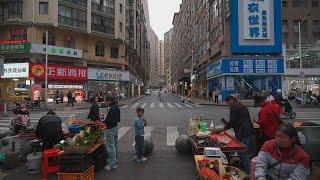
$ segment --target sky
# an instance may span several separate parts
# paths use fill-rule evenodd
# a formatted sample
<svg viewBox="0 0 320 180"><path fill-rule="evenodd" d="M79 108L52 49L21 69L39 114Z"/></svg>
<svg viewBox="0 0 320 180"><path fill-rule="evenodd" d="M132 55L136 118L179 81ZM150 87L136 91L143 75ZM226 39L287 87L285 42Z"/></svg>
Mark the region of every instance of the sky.
<svg viewBox="0 0 320 180"><path fill-rule="evenodd" d="M154 30L160 39L164 40L164 33L168 31L172 26L172 22L174 13L179 11L179 7L181 2L181 0L148 0L149 10L150 22L151 26Z"/></svg>

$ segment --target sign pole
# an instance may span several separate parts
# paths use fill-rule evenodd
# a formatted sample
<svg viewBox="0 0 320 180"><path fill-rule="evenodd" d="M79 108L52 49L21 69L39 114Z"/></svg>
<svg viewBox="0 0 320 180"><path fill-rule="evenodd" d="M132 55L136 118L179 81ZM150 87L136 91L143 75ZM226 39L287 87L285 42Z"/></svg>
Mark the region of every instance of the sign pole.
<svg viewBox="0 0 320 180"><path fill-rule="evenodd" d="M45 61L45 70L46 68L45 73L45 107L47 107L47 103L48 99L47 100L48 86L48 30L45 31L46 37L46 46Z"/></svg>
<svg viewBox="0 0 320 180"><path fill-rule="evenodd" d="M302 42L301 37L301 22L300 20L298 25L299 35L299 48L300 64L300 74L302 74L303 67L302 58L302 44L301 40ZM303 106L305 103L304 99L303 88L304 84L303 82L304 78L301 76L300 77L301 93L302 102L301 103Z"/></svg>

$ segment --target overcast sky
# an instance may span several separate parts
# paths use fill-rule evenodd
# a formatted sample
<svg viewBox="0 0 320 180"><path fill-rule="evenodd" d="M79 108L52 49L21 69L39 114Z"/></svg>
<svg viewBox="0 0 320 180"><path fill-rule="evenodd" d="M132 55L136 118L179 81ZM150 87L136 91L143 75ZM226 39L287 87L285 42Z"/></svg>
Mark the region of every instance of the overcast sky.
<svg viewBox="0 0 320 180"><path fill-rule="evenodd" d="M164 33L168 31L172 26L172 22L174 13L179 11L179 6L181 2L181 0L148 0L149 10L150 22L151 26L159 37L159 38L163 40Z"/></svg>

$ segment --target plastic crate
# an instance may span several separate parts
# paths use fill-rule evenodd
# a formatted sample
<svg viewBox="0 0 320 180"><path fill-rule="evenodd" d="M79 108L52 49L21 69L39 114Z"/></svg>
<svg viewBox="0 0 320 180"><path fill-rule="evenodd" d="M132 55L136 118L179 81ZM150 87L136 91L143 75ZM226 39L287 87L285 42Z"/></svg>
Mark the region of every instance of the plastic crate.
<svg viewBox="0 0 320 180"><path fill-rule="evenodd" d="M60 172L63 173L82 173L86 171L87 169L93 165L93 161L92 154L86 154L82 155L74 154L66 154L68 155L64 155L60 156Z"/></svg>
<svg viewBox="0 0 320 180"><path fill-rule="evenodd" d="M63 173L59 172L58 175L58 180L94 180L94 166L92 166L83 173Z"/></svg>

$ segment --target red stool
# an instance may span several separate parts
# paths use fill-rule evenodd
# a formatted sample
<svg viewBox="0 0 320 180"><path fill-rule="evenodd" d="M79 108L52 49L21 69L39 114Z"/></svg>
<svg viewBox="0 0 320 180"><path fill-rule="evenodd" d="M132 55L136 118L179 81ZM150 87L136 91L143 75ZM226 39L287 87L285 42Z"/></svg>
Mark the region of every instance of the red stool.
<svg viewBox="0 0 320 180"><path fill-rule="evenodd" d="M49 173L56 173L58 172L60 167L59 162L59 153L62 151L59 149L45 149L43 153L42 171L42 180L46 180ZM58 159L54 161L56 162L51 162L50 164L49 159L51 158L56 158Z"/></svg>

